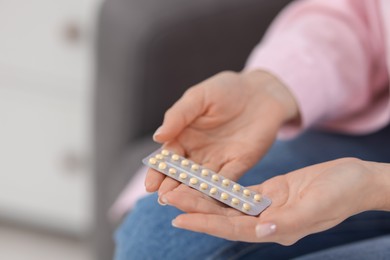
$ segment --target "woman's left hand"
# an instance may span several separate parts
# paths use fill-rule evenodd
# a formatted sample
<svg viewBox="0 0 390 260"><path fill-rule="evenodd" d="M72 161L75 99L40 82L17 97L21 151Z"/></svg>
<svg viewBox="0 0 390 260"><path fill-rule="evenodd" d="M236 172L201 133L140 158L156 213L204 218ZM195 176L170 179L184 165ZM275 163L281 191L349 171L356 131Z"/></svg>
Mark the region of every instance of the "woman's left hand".
<svg viewBox="0 0 390 260"><path fill-rule="evenodd" d="M188 189L178 188L165 194L161 200L186 212L185 214L180 215L171 223L176 227L204 233L227 239L251 242L274 242L285 245L290 245L310 234L323 231L335 226L350 216L366 210L375 209L381 201L373 181L377 175L375 164L352 158L345 158L308 167L283 175L275 177L259 185L250 187L251 189L272 198L272 205L257 217L247 216L232 208L223 205L197 191Z"/></svg>

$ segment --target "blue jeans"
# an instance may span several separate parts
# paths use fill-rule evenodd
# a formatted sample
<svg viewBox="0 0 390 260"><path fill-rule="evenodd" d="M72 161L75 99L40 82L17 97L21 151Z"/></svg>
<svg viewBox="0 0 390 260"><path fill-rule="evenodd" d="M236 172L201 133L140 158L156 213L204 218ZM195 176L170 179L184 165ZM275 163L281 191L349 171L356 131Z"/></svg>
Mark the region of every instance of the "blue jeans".
<svg viewBox="0 0 390 260"><path fill-rule="evenodd" d="M115 260L143 259L264 259L283 259L298 258L307 254L306 259L317 259L316 252L322 257L332 259L332 250L326 250L337 246L350 245L356 242L384 236L384 240L371 240L379 247L375 252L379 253L388 252L390 247L390 212L365 212L351 217L337 226L327 231L305 237L292 246L284 246L274 243L248 243L226 240L199 233L178 229L171 226L171 220L181 213L178 209L168 206L160 206L157 202L157 196L154 194L140 200L118 230L116 234L116 246ZM322 162L344 157L355 157L371 161L390 162L390 126L378 132L370 135L360 137L326 133L315 131L307 132L298 138L291 141L277 141L264 158L238 181L243 185L251 185L260 183L274 176L286 173L296 169ZM366 246L358 246L353 253L358 257L364 254L358 250L366 250ZM340 253L343 247L338 247L335 253ZM352 252L346 246L349 257ZM383 243L383 251L379 250Z"/></svg>

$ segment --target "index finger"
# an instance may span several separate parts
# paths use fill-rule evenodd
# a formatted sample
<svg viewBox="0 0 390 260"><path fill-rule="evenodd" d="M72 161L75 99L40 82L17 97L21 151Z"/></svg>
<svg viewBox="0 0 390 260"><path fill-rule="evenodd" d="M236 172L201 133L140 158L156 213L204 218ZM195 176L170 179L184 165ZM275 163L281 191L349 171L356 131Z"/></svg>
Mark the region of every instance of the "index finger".
<svg viewBox="0 0 390 260"><path fill-rule="evenodd" d="M183 129L193 122L196 118L203 114L205 109L204 100L204 90L202 85L198 85L187 90L181 98L169 109L165 113L163 122L162 126L158 129L153 137L155 141L162 143L172 140L176 137L181 133Z"/></svg>
<svg viewBox="0 0 390 260"><path fill-rule="evenodd" d="M166 176L163 174L151 168L149 168L146 175L145 182L145 187L148 192L153 192L157 191L160 186L161 182L162 183Z"/></svg>

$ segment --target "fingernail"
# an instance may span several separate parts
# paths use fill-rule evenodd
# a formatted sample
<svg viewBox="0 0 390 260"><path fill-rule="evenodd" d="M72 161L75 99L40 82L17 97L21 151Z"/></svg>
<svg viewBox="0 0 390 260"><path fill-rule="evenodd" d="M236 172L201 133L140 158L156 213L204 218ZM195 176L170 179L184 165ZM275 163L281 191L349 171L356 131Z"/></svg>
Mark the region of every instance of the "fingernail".
<svg viewBox="0 0 390 260"><path fill-rule="evenodd" d="M258 224L255 229L256 233L256 236L259 238L263 238L274 233L276 230L276 225L271 223L267 223L265 224Z"/></svg>
<svg viewBox="0 0 390 260"><path fill-rule="evenodd" d="M160 200L162 200L160 201L166 205L168 204L168 201L166 197L164 196L162 196Z"/></svg>
<svg viewBox="0 0 390 260"><path fill-rule="evenodd" d="M164 197L160 198L162 197L158 197L158 200L157 200L160 205L162 206L166 206L167 205L167 201Z"/></svg>
<svg viewBox="0 0 390 260"><path fill-rule="evenodd" d="M153 139L156 140L156 137L161 134L161 132L162 126L160 126L155 132L153 135Z"/></svg>
<svg viewBox="0 0 390 260"><path fill-rule="evenodd" d="M151 194L155 193L155 191L151 191L147 189L146 188L146 192L149 194Z"/></svg>
<svg viewBox="0 0 390 260"><path fill-rule="evenodd" d="M171 225L174 227L178 227L177 222L176 224L176 219L174 219L173 221L172 219Z"/></svg>

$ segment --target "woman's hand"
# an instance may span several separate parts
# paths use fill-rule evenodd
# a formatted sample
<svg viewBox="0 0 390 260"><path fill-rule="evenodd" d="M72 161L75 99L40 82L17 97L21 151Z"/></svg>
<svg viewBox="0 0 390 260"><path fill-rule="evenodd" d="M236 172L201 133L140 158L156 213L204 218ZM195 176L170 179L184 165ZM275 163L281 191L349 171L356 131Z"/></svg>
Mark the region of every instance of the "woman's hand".
<svg viewBox="0 0 390 260"><path fill-rule="evenodd" d="M250 188L271 198L272 205L257 217L247 216L234 209L225 206L194 190L184 189L179 188L165 194L161 199L166 203L176 207L188 213L179 216L171 223L176 227L209 234L231 240L254 242L274 242L285 245L290 245L310 234L326 230L335 226L350 216L366 210L390 210L389 200L390 174L383 174L389 172L389 166L385 169L383 164L362 161L357 159L346 158L320 164L298 170L288 174L272 178L260 185Z"/></svg>
<svg viewBox="0 0 390 260"><path fill-rule="evenodd" d="M163 144L170 149L231 179L236 180L262 157L273 142L280 127L284 122L298 117L298 109L294 99L286 88L276 79L267 73L260 71L256 71L249 73L223 72L191 88L166 112L162 126L155 133L154 140ZM177 187L179 183L167 177L150 168L145 181L146 188L150 193L159 190L160 195Z"/></svg>

